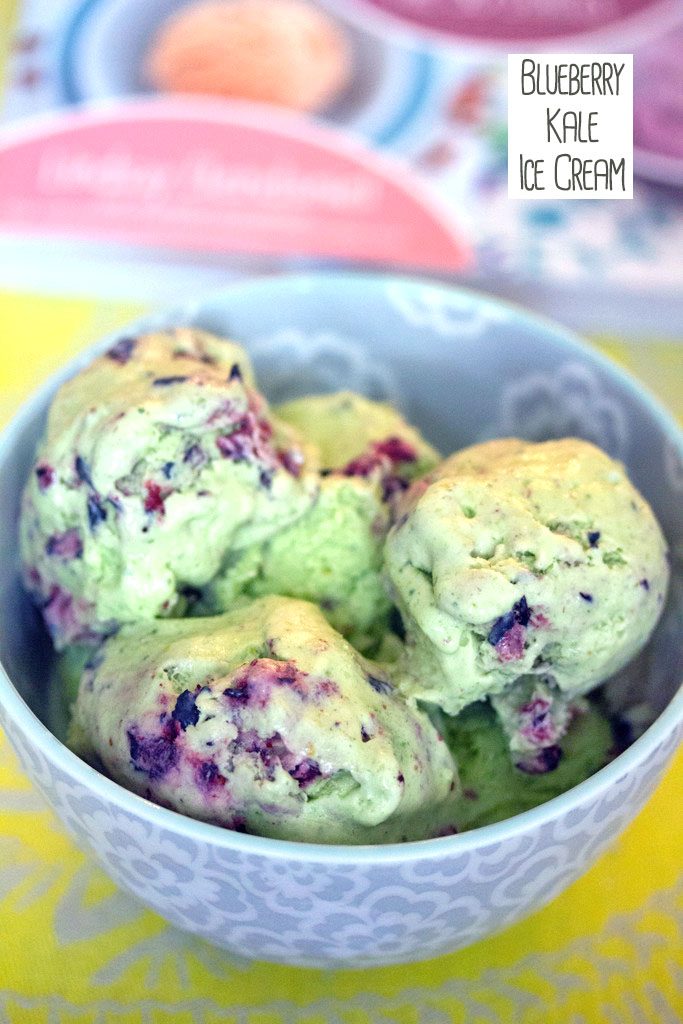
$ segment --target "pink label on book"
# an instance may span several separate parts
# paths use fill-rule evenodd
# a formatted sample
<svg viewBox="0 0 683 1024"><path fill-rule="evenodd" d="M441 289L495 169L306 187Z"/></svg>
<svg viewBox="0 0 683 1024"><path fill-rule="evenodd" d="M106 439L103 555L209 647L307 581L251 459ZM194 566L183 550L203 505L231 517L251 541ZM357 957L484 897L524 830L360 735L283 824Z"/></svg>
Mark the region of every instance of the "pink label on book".
<svg viewBox="0 0 683 1024"><path fill-rule="evenodd" d="M452 34L458 37L470 37L486 40L525 40L530 41L593 32L610 26L633 15L661 5L657 0L363 0L368 4L421 28Z"/></svg>
<svg viewBox="0 0 683 1024"><path fill-rule="evenodd" d="M309 128L293 117L274 115L257 106L156 101L146 101L55 119L29 134L6 136L0 150L0 223L7 228L194 251L316 256L456 271L468 261L468 249L443 212L436 211L406 170L325 129Z"/></svg>

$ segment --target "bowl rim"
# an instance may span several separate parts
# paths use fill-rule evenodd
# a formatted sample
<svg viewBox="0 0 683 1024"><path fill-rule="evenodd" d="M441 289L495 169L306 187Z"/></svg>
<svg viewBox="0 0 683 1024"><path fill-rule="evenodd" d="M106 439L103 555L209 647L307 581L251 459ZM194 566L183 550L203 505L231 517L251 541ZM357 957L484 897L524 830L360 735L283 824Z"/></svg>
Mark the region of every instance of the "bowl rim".
<svg viewBox="0 0 683 1024"><path fill-rule="evenodd" d="M629 748L589 778L545 803L499 822L452 835L412 842L370 845L319 844L240 833L166 809L124 788L81 760L40 721L13 685L8 673L0 661L0 703L6 716L5 733L12 744L9 723L13 721L56 767L107 804L163 830L174 832L193 842L267 858L334 864L375 866L449 857L497 844L570 813L619 782L673 735L683 722L683 683L662 713ZM17 438L61 383L124 333L158 329L158 324L192 319L198 309L237 294L292 288L304 293L322 283L329 287L351 290L360 284L372 288L390 285L432 288L469 297L476 304L494 304L537 330L541 330L554 344L596 364L611 377L637 402L642 403L683 457L683 433L673 418L640 382L566 328L520 306L487 293L423 275L415 276L358 271L324 271L282 274L272 277L249 279L208 292L198 300L142 316L86 347L51 376L27 398L0 436L0 471Z"/></svg>

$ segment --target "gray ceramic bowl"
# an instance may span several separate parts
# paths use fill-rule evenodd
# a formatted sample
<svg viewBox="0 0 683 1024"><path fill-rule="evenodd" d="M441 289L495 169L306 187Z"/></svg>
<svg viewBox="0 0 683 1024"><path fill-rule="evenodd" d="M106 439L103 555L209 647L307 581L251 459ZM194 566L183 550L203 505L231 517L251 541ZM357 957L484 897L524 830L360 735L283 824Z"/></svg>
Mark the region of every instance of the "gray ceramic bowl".
<svg viewBox="0 0 683 1024"><path fill-rule="evenodd" d="M0 447L0 602L0 719L25 769L81 846L92 849L113 879L177 926L242 955L296 964L366 966L431 957L470 943L538 909L584 872L635 815L652 793L683 730L682 664L683 576L677 563L666 613L648 650L627 673L607 687L615 708L646 705L654 722L629 749L591 779L535 810L469 833L400 846L326 847L241 835L177 815L129 793L76 758L59 740L60 724L51 714L47 694L51 657L48 641L17 580L16 525L19 498L52 394L60 382L90 357L87 353L34 396L7 431ZM482 296L421 282L375 276L321 275L265 279L233 288L173 314L140 322L133 330L179 323L196 324L247 343L263 386L272 399L345 386L398 402L436 445L447 451L491 436L515 434L534 439L575 434L594 441L626 463L633 480L651 502L675 552L682 549L683 446L676 426L656 404L616 368L556 327Z"/></svg>

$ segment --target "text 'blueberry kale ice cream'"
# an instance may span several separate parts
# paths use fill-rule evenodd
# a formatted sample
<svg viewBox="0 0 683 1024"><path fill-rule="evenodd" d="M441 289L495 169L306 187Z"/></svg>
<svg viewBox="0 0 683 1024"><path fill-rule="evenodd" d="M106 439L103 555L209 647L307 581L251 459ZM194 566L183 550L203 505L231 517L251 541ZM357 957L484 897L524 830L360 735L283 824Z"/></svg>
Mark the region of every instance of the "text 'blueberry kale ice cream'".
<svg viewBox="0 0 683 1024"><path fill-rule="evenodd" d="M451 456L434 472L412 486L385 546L386 569L405 620L408 637L399 683L410 697L431 702L453 715L473 701L500 692L522 676L535 673L571 698L591 690L625 665L647 641L662 610L668 579L665 541L650 508L629 481L622 466L589 443L573 438L532 444L514 438L479 444Z"/></svg>
<svg viewBox="0 0 683 1024"><path fill-rule="evenodd" d="M125 628L105 642L82 677L72 730L72 743L84 756L98 757L113 778L135 792L190 816L262 835L323 843L374 843L425 838L452 830L452 809L457 785L455 768L447 747L425 714L409 707L380 668L363 658L328 623L313 604L286 598L266 597L220 617L157 622Z"/></svg>
<svg viewBox="0 0 683 1024"><path fill-rule="evenodd" d="M188 599L217 574L228 552L263 540L302 514L316 495L317 477L308 472L303 448L294 429L277 421L256 389L248 359L241 347L192 329L179 329L138 338L123 338L61 388L51 407L46 433L24 495L21 525L21 550L26 584L41 608L56 646L109 634L123 623L182 613Z"/></svg>

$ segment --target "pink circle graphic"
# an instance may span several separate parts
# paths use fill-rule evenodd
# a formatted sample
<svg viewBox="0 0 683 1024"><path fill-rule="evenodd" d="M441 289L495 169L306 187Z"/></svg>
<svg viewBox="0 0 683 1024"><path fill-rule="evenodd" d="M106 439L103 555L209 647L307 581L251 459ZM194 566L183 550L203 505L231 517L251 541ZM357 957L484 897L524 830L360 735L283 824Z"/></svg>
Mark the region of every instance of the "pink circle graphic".
<svg viewBox="0 0 683 1024"><path fill-rule="evenodd" d="M544 0L363 0L364 4L402 21L410 27L453 36L488 41L535 41L595 32L615 26L622 21L662 5L654 0Z"/></svg>

